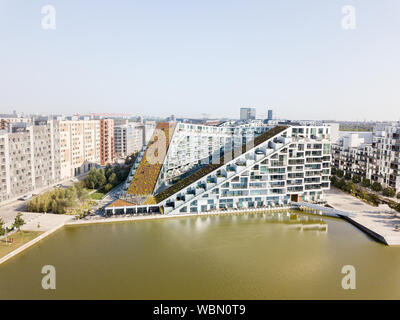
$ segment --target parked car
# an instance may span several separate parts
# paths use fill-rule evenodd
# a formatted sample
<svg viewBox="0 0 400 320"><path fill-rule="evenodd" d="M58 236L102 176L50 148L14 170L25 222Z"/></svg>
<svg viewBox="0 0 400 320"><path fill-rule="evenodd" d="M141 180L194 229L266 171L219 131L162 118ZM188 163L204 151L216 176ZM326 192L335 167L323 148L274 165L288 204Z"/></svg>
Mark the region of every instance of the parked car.
<svg viewBox="0 0 400 320"><path fill-rule="evenodd" d="M33 195L31 194L27 194L29 195L25 195L19 198L18 199L18 200L25 201L31 199Z"/></svg>

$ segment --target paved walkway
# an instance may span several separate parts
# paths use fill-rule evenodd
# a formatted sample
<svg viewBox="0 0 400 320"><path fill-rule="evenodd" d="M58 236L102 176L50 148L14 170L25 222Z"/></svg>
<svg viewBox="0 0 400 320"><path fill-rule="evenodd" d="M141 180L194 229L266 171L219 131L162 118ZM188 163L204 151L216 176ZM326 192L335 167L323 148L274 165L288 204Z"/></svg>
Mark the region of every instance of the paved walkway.
<svg viewBox="0 0 400 320"><path fill-rule="evenodd" d="M400 245L400 231L395 231L395 227L400 225L400 214L386 205L380 205L377 207L372 206L344 192L335 188L333 188L325 193L328 204L338 210L349 212L348 220L360 225L359 226L371 231L382 238L389 245Z"/></svg>

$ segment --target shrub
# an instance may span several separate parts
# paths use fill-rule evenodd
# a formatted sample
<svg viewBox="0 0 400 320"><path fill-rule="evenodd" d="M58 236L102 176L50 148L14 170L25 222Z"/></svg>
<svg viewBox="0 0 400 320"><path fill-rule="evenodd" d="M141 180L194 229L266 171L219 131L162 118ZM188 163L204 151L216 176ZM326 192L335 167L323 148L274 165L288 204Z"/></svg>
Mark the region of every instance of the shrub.
<svg viewBox="0 0 400 320"><path fill-rule="evenodd" d="M361 177L358 175L353 175L352 179L353 183L354 183L356 184L361 182Z"/></svg>
<svg viewBox="0 0 400 320"><path fill-rule="evenodd" d="M4 220L3 222L2 218L0 218L0 236L3 236L5 233L4 224Z"/></svg>
<svg viewBox="0 0 400 320"><path fill-rule="evenodd" d="M371 184L369 179L366 179L364 178L361 183L362 186L366 188L369 188Z"/></svg>
<svg viewBox="0 0 400 320"><path fill-rule="evenodd" d="M340 178L342 178L344 176L344 172L343 171L338 169L336 172L336 175Z"/></svg>
<svg viewBox="0 0 400 320"><path fill-rule="evenodd" d="M110 183L109 183L105 185L104 189L107 194L113 187L114 186Z"/></svg>
<svg viewBox="0 0 400 320"><path fill-rule="evenodd" d="M334 167L331 167L331 175L336 175L337 171L338 170Z"/></svg>
<svg viewBox="0 0 400 320"><path fill-rule="evenodd" d="M389 197L394 197L396 194L395 190L393 188L389 187L388 187L384 189L382 193L383 193L384 196Z"/></svg>
<svg viewBox="0 0 400 320"><path fill-rule="evenodd" d="M378 192L382 191L382 186L379 182L375 182L371 185L371 189L374 191Z"/></svg>
<svg viewBox="0 0 400 320"><path fill-rule="evenodd" d="M400 199L400 192L399 192L396 197L398 198L396 199Z"/></svg>
<svg viewBox="0 0 400 320"><path fill-rule="evenodd" d="M344 180L351 180L352 176L351 177L351 173L346 173L344 178L346 179Z"/></svg>
<svg viewBox="0 0 400 320"><path fill-rule="evenodd" d="M376 206L380 204L380 200L378 196L375 194L371 193L369 194L368 195L369 201L373 203L372 204L376 205Z"/></svg>
<svg viewBox="0 0 400 320"><path fill-rule="evenodd" d="M14 225L18 230L19 231L21 226L25 224L25 222L22 218L22 215L19 211L16 216L14 221Z"/></svg>

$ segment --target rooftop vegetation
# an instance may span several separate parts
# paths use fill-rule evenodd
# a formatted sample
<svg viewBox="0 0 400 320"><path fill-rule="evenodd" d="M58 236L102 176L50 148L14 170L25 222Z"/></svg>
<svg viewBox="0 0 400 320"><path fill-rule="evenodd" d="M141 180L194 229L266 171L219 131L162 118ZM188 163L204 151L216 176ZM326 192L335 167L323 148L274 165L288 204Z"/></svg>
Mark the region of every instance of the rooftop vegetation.
<svg viewBox="0 0 400 320"><path fill-rule="evenodd" d="M152 194L162 167L162 162L164 161L159 161L155 164L151 164L148 160L150 146L157 142L161 130L165 134L166 140L166 153L167 153L170 142L174 128L175 128L175 124L163 123L158 123L144 155L134 176L128 189L127 194L135 195L139 196L148 195ZM158 157L158 150L156 150L154 155Z"/></svg>

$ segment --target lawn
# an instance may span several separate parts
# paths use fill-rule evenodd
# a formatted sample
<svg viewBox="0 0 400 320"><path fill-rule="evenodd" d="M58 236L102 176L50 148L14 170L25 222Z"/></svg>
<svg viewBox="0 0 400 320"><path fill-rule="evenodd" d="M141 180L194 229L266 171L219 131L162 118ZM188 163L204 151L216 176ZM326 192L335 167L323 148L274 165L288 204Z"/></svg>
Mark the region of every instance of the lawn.
<svg viewBox="0 0 400 320"><path fill-rule="evenodd" d="M96 200L100 200L104 197L106 193L104 193L104 189L100 190L99 190L91 194L90 195L91 199Z"/></svg>
<svg viewBox="0 0 400 320"><path fill-rule="evenodd" d="M13 237L13 243L10 243L6 244L5 240L3 237L0 241L0 258L4 256L14 250L38 236L44 232L36 231L20 231L12 234L7 237L9 242L11 237L12 239Z"/></svg>

